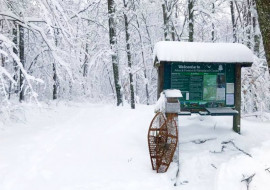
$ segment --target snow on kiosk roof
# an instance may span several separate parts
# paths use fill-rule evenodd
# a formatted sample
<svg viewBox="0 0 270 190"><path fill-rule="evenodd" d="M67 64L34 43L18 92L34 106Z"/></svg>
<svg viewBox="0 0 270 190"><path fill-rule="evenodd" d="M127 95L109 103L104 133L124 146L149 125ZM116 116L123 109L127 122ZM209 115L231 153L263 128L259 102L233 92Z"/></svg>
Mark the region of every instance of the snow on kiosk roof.
<svg viewBox="0 0 270 190"><path fill-rule="evenodd" d="M156 43L154 50L154 60L155 66L158 66L157 63L162 62L186 62L186 63L190 62L195 63L193 62L202 63L230 63L241 64L249 66L253 63L253 52L244 45L236 43L209 43L187 42L163 41L159 41L161 42Z"/></svg>

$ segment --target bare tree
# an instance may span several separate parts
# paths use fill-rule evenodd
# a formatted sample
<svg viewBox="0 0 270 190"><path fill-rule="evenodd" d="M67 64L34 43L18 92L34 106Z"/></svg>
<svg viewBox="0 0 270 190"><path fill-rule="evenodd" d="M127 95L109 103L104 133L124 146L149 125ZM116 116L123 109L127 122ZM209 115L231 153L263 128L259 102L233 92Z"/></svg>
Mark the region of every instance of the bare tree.
<svg viewBox="0 0 270 190"><path fill-rule="evenodd" d="M268 0L256 0L256 3L259 20L260 27L262 35L265 52L268 65L268 68L270 68L270 23L269 25L270 19L270 1Z"/></svg>
<svg viewBox="0 0 270 190"><path fill-rule="evenodd" d="M114 0L108 0L108 4L109 22L109 31L110 43L112 51L113 51L112 56L112 61L114 80L116 92L117 102L117 106L118 106L122 103L121 92L121 87L119 83L119 70L117 58L116 51L116 36L115 19L114 21L115 13L115 4Z"/></svg>
<svg viewBox="0 0 270 190"><path fill-rule="evenodd" d="M126 13L127 11L128 5L126 1L124 0L123 1L124 7L125 9L123 14L124 14L125 33L126 39L126 48L128 63L129 72L130 88L130 96L131 108L134 109L135 109L135 103L134 88L133 81L132 66L131 68L132 64L131 55L130 44L129 39L130 41L129 24L128 18Z"/></svg>
<svg viewBox="0 0 270 190"><path fill-rule="evenodd" d="M261 37L258 24L258 16L254 10L256 9L256 5L255 0L252 0L252 13L253 11L252 20L253 33L254 47L254 52L258 57L260 53L260 51Z"/></svg>
<svg viewBox="0 0 270 190"><path fill-rule="evenodd" d="M236 43L237 42L236 31L236 22L235 15L234 6L234 2L232 1L230 1L230 5L231 15L232 22L233 32L233 42Z"/></svg>
<svg viewBox="0 0 270 190"><path fill-rule="evenodd" d="M19 52L20 62L22 63L22 67L26 66L25 65L25 62L24 47L25 42L23 41L25 40L24 33L24 29L20 24L19 29ZM19 79L20 77L19 88L20 88L19 101L21 102L25 99L24 94L24 74L22 73L22 69L20 69L20 75Z"/></svg>
<svg viewBox="0 0 270 190"><path fill-rule="evenodd" d="M56 64L54 60L52 64L53 68L53 100L57 99L58 93L58 79L57 75ZM56 47L58 46L58 42L59 30L57 29L54 30L55 39L55 43Z"/></svg>
<svg viewBox="0 0 270 190"><path fill-rule="evenodd" d="M193 42L194 40L194 1L196 0L188 0L188 19L189 25L188 23L189 35L189 42Z"/></svg>

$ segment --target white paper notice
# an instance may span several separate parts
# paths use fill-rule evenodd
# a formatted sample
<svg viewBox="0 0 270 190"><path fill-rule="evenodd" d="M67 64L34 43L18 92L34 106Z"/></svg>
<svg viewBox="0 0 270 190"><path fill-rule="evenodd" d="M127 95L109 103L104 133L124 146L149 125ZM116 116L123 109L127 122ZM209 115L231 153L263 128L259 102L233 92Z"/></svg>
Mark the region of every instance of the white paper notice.
<svg viewBox="0 0 270 190"><path fill-rule="evenodd" d="M186 100L189 100L189 92L187 92L186 95Z"/></svg>
<svg viewBox="0 0 270 190"><path fill-rule="evenodd" d="M234 93L234 83L226 83L226 93L230 94L233 93Z"/></svg>
<svg viewBox="0 0 270 190"><path fill-rule="evenodd" d="M226 105L234 105L234 94L226 94Z"/></svg>
<svg viewBox="0 0 270 190"><path fill-rule="evenodd" d="M217 88L217 100L225 100L225 88Z"/></svg>

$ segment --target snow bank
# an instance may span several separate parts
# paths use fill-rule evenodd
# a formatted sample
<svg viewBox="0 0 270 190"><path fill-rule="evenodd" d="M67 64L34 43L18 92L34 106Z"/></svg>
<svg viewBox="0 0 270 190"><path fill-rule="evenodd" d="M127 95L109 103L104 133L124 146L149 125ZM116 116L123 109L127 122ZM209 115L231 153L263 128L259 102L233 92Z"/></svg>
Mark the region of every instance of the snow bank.
<svg viewBox="0 0 270 190"><path fill-rule="evenodd" d="M160 92L160 96L158 100L155 105L154 111L155 113L160 112L165 113L165 105L167 101L166 100L165 94L162 92L161 94Z"/></svg>
<svg viewBox="0 0 270 190"><path fill-rule="evenodd" d="M233 43L208 43L186 42L180 42L164 41L156 43L154 50L154 61L156 58L160 61L183 62L205 62L228 63L253 63L253 55L252 51L245 46L241 44Z"/></svg>
<svg viewBox="0 0 270 190"><path fill-rule="evenodd" d="M180 169L179 175L176 179L177 163L172 163L167 173L159 174L152 170L146 138L150 122L154 115L153 110L155 106L138 105L134 111L129 106L119 107L109 105L62 103L57 103L57 107L54 102L40 110L30 105L23 105L26 121L11 124L0 130L0 190L116 190L147 190L151 189L162 190L247 190L246 183L240 181L256 173L250 185L250 190L269 190L270 184L269 178L270 174L266 169L270 167L270 144L269 137L270 131L269 122L242 120L242 136L232 132L232 117L216 117L192 115L192 116L179 116L179 146ZM223 144L231 140L238 147L250 154L252 158L237 149L231 143Z"/></svg>

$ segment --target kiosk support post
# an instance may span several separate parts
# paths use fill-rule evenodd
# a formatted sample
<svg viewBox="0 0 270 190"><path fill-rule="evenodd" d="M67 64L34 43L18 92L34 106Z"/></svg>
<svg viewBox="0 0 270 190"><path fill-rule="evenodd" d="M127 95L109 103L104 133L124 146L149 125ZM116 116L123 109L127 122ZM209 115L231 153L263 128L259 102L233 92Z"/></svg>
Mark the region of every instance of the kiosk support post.
<svg viewBox="0 0 270 190"><path fill-rule="evenodd" d="M160 95L160 94L164 89L163 90L164 84L164 63L160 63L160 65L158 71L158 77L159 75L158 80L157 89L158 87L157 92L157 100L159 99Z"/></svg>
<svg viewBox="0 0 270 190"><path fill-rule="evenodd" d="M235 132L240 134L241 124L240 122L241 118L241 66L240 64L236 64L235 69L235 93L234 97L235 101L235 108L238 112L238 114L234 115L233 118L233 129Z"/></svg>

